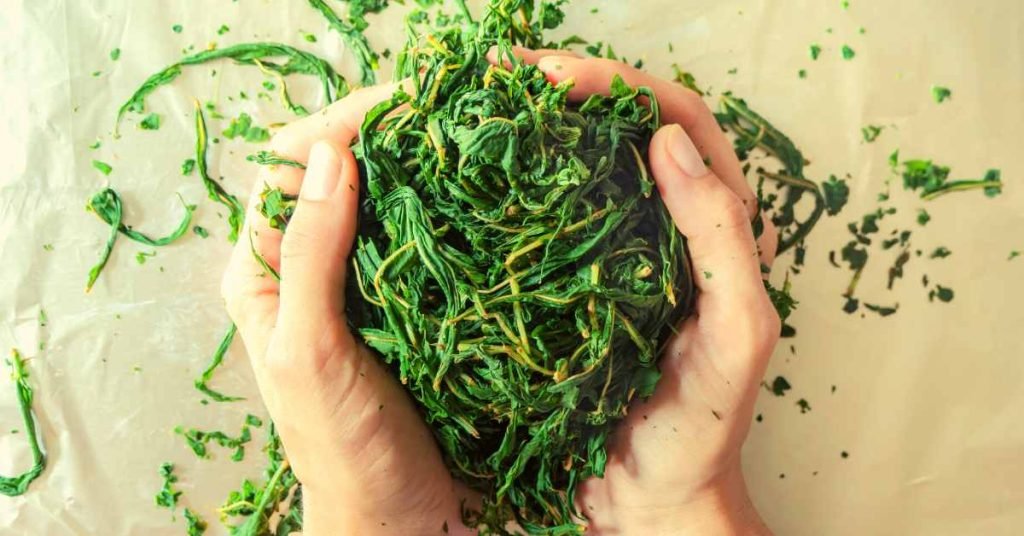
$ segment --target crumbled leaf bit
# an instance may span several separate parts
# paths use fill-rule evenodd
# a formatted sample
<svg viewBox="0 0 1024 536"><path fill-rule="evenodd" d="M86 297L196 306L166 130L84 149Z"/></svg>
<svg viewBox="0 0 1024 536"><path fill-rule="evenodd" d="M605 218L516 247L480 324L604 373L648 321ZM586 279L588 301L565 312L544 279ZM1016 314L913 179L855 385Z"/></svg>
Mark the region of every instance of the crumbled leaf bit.
<svg viewBox="0 0 1024 536"><path fill-rule="evenodd" d="M251 440L251 427L257 427L262 426L262 421L254 416L248 414L237 437L232 437L220 431L205 432L197 429L185 429L179 426L175 428L175 432L183 437L189 447L197 457L206 459L210 457L207 447L209 443L213 442L227 449L233 449L232 460L237 462L244 458L245 445Z"/></svg>
<svg viewBox="0 0 1024 536"><path fill-rule="evenodd" d="M229 139L234 139L240 137L246 141L252 143L262 143L270 140L270 136L269 131L265 128L253 124L253 120L248 114L243 112L236 118L232 119L227 129L221 133Z"/></svg>
<svg viewBox="0 0 1024 536"><path fill-rule="evenodd" d="M801 414L807 413L807 412L811 411L811 407L809 403L806 399L801 398L797 401L797 405L800 409Z"/></svg>
<svg viewBox="0 0 1024 536"><path fill-rule="evenodd" d="M798 72L798 74L799 78L804 79L808 78L807 77L807 73L806 69L800 69Z"/></svg>
<svg viewBox="0 0 1024 536"><path fill-rule="evenodd" d="M931 90L933 98L936 103L942 103L950 99L952 95L952 91L948 88L940 86L932 86Z"/></svg>
<svg viewBox="0 0 1024 536"><path fill-rule="evenodd" d="M155 113L151 113L142 120L139 124L139 128L145 130L159 130L161 123L161 117Z"/></svg>
<svg viewBox="0 0 1024 536"><path fill-rule="evenodd" d="M842 56L844 60L851 60L856 56L856 52L851 47L847 45L843 45L841 52Z"/></svg>
<svg viewBox="0 0 1024 536"><path fill-rule="evenodd" d="M195 159L190 158L183 161L181 168L182 175L185 176L191 175L195 169L196 161Z"/></svg>
<svg viewBox="0 0 1024 536"><path fill-rule="evenodd" d="M208 526L206 521L205 521L189 508L185 508L183 513L186 521L186 532L187 536L202 536L205 532Z"/></svg>
<svg viewBox="0 0 1024 536"><path fill-rule="evenodd" d="M605 472L607 435L633 399L651 395L660 375L656 367L659 346L690 307L694 289L683 242L661 202L645 161L649 140L660 123L656 99L648 88L633 88L617 77L607 93L578 104L568 102L569 85L552 86L540 70L514 59L510 45L542 47L541 30L558 24L562 16L553 3L496 0L473 31L457 27L431 32L429 42L415 37L397 59L397 76L420 81L410 93L400 92L368 112L357 147L365 195L346 310L363 341L380 353L428 417L453 473L486 496L481 510L470 515L469 523L498 534L510 520L567 534L578 533L570 494L575 481ZM293 198L271 188L263 190L260 209L274 227L286 229ZM494 46L511 67L490 65L485 54Z"/></svg>
<svg viewBox="0 0 1024 536"><path fill-rule="evenodd" d="M151 252L138 252L135 258L137 263L141 265L145 264L148 258L155 257L157 253L156 254L156 250Z"/></svg>
<svg viewBox="0 0 1024 536"><path fill-rule="evenodd" d="M177 228L165 237L154 238L135 230L130 226L123 223L123 203L117 192L109 188L105 188L92 196L87 205L86 209L95 214L110 227L109 237L98 263L90 270L86 290L90 290L106 264L112 251L119 233L136 242L151 247L162 247L174 242L188 231L194 207L185 204L184 200L179 199L185 209L185 213ZM136 259L140 264L145 262L145 258L140 255Z"/></svg>
<svg viewBox="0 0 1024 536"><path fill-rule="evenodd" d="M121 49L120 48L116 48L112 50L111 51L109 55L109 56L112 61L117 61L120 57L121 53Z"/></svg>
<svg viewBox="0 0 1024 536"><path fill-rule="evenodd" d="M786 391L790 390L792 387L786 378L782 376L777 376L773 381L769 389L775 396L785 396Z"/></svg>
<svg viewBox="0 0 1024 536"><path fill-rule="evenodd" d="M229 32L230 32L230 28L226 25L222 25L218 28L217 33L219 35L223 35Z"/></svg>
<svg viewBox="0 0 1024 536"><path fill-rule="evenodd" d="M848 185L845 180L839 179L834 175L831 175L828 180L822 184L822 187L824 196L826 213L830 216L837 216L844 207L848 201L850 190Z"/></svg>
<svg viewBox="0 0 1024 536"><path fill-rule="evenodd" d="M193 232L198 236L205 239L209 237L209 233L208 230L201 226L193 226Z"/></svg>
<svg viewBox="0 0 1024 536"><path fill-rule="evenodd" d="M791 293L791 284L788 277L781 289L775 287L769 282L765 280L764 284L769 297L781 320L785 322L796 308L798 303L793 297Z"/></svg>
<svg viewBox="0 0 1024 536"><path fill-rule="evenodd" d="M23 473L10 477L0 475L0 494L11 497L25 494L30 484L41 475L46 465L46 456L43 450L42 436L37 434L36 424L37 420L32 408L34 393L28 382L29 375L25 360L15 348L8 363L11 367L11 378L14 382L16 395L23 424L24 436L30 447L33 461L32 466ZM40 317L41 324L45 325L45 314L40 310Z"/></svg>
<svg viewBox="0 0 1024 536"><path fill-rule="evenodd" d="M862 135L865 142L870 143L875 141L879 136L884 128L885 127L873 125L869 125L862 128Z"/></svg>
<svg viewBox="0 0 1024 536"><path fill-rule="evenodd" d="M929 292L929 301L933 301L937 298L940 302L949 303L954 299L955 294L952 289L941 285L937 285L934 289Z"/></svg>
<svg viewBox="0 0 1024 536"><path fill-rule="evenodd" d="M1018 257L1024 256L1024 252L1015 250L1011 251L1009 255L1008 260L1011 261Z"/></svg>
<svg viewBox="0 0 1024 536"><path fill-rule="evenodd" d="M174 484L178 481L178 477L174 473L174 465L169 462L164 462L159 469L159 474L163 480L162 489L155 495L155 504L160 507L174 510L182 493L180 490L175 489Z"/></svg>
<svg viewBox="0 0 1024 536"><path fill-rule="evenodd" d="M924 226L931 220L930 214L924 209L919 209L917 216L917 221L919 225Z"/></svg>
<svg viewBox="0 0 1024 536"><path fill-rule="evenodd" d="M176 24L172 26L172 31L175 33L182 33L184 27L180 24Z"/></svg>
<svg viewBox="0 0 1024 536"><path fill-rule="evenodd" d="M817 60L820 56L822 51L822 47L817 44L812 44L810 47L810 56L812 60Z"/></svg>
<svg viewBox="0 0 1024 536"><path fill-rule="evenodd" d="M96 160L92 160L92 166L99 171L104 175L110 175L113 168L108 164L102 161Z"/></svg>
<svg viewBox="0 0 1024 536"><path fill-rule="evenodd" d="M863 305L870 311L874 312L883 317L891 316L897 312L899 307L898 304L891 306L884 306L866 303Z"/></svg>

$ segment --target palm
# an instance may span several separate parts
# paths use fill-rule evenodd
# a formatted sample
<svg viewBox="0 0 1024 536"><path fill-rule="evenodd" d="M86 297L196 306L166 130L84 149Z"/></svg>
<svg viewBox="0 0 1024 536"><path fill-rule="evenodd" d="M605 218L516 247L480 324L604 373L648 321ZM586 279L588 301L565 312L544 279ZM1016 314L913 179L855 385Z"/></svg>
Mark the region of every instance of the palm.
<svg viewBox="0 0 1024 536"><path fill-rule="evenodd" d="M754 360L757 365L739 371L723 365L743 358L730 353L736 346L732 332L699 317L687 320L678 336L671 341L660 364L663 376L652 397L633 404L627 417L619 426L610 443L605 477L589 479L579 489L579 501L586 509L613 497L619 506L629 508L670 508L678 505L720 476L735 463L749 427L753 405L766 356Z"/></svg>

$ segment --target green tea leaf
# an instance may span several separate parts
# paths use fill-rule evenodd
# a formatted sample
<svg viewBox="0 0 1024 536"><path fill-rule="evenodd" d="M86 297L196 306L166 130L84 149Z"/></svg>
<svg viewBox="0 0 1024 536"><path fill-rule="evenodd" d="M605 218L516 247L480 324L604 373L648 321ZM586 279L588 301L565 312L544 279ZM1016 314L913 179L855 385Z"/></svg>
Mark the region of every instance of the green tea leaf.
<svg viewBox="0 0 1024 536"><path fill-rule="evenodd" d="M30 484L41 475L46 466L46 456L43 451L42 437L37 434L36 419L32 408L34 391L28 382L29 375L26 365L26 361L15 348L9 363L12 368L11 377L14 383L25 436L31 450L33 465L24 472L15 476L0 476L0 493L9 497L22 495L26 493Z"/></svg>
<svg viewBox="0 0 1024 536"><path fill-rule="evenodd" d="M215 181L209 176L207 168L207 154L208 148L206 124L199 101L195 101L194 107L195 113L196 139L196 161L199 174L206 189L210 199L226 207L229 212L228 218L229 230L228 240L232 243L237 242L238 234L243 224L245 212L241 202L233 195L228 193L221 184Z"/></svg>
<svg viewBox="0 0 1024 536"><path fill-rule="evenodd" d="M159 115L155 113L151 113L139 123L139 128L146 130L159 130L161 123L161 119Z"/></svg>
<svg viewBox="0 0 1024 536"><path fill-rule="evenodd" d="M115 126L115 136L118 131L117 127L125 113L129 111L140 113L145 109L145 99L158 88L175 80L186 66L197 65L222 59L231 59L240 64L256 66L282 76L296 73L316 76L320 80L324 96L328 102L332 102L339 96L347 92L347 87L342 79L333 69L328 62L314 55L283 44L260 42L235 45L227 48L207 50L188 56L150 76L118 110ZM272 63L273 58L282 58L284 63Z"/></svg>
<svg viewBox="0 0 1024 536"><path fill-rule="evenodd" d="M113 168L108 164L104 162L97 160L93 160L92 163L93 167L98 170L105 175L110 175Z"/></svg>
<svg viewBox="0 0 1024 536"><path fill-rule="evenodd" d="M237 326L232 323L213 355L210 362L199 378L194 381L195 388L217 402L231 402L244 400L243 397L228 396L212 389L208 385L216 369L221 366L224 358L232 343L237 332Z"/></svg>

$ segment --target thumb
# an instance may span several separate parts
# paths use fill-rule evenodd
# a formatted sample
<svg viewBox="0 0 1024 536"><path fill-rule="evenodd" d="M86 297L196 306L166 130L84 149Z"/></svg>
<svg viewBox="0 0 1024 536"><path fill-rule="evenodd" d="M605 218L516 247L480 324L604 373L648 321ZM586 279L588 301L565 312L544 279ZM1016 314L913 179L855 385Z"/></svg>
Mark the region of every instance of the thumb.
<svg viewBox="0 0 1024 536"><path fill-rule="evenodd" d="M281 244L281 282L278 325L293 335L300 336L306 332L316 337L327 329L333 329L344 308L344 287L347 265L346 261L354 239L357 221L358 187L358 173L353 154L346 148L336 148L326 141L319 141L312 146L295 210Z"/></svg>
<svg viewBox="0 0 1024 536"><path fill-rule="evenodd" d="M697 312L701 322L737 335L736 339L764 340L767 332L770 339L778 333L778 319L765 292L761 276L758 252L747 210L738 196L708 168L686 132L678 125L668 125L657 131L650 145L649 156L653 174L663 200L678 230L686 237L694 270L694 279L701 292L697 305Z"/></svg>

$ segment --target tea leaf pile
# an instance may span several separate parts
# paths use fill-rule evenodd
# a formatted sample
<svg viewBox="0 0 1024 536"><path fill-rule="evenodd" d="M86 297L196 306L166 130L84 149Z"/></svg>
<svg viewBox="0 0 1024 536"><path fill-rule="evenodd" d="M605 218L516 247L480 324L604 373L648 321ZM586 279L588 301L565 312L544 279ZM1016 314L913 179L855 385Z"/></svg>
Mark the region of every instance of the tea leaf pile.
<svg viewBox="0 0 1024 536"><path fill-rule="evenodd" d="M455 29L412 40L399 57L399 76L419 80L412 95L400 92L368 113L357 149L362 168L363 201L347 314L366 344L377 350L419 404L455 475L485 494L485 506L472 520L485 531L497 533L513 518L528 532L576 531L573 497L577 482L604 472L607 433L635 396L649 396L659 375L656 364L660 344L688 309L693 291L684 243L658 197L645 160L649 140L660 121L652 92L614 80L608 97L595 96L581 104L567 102L568 85L552 86L537 68L517 62L509 53L512 44L539 42L534 27L521 25L518 15L532 21L532 2L494 1L474 34ZM274 227L285 228L294 199L277 190L264 191L261 209ZM513 63L511 68L491 66L484 55L494 45Z"/></svg>

